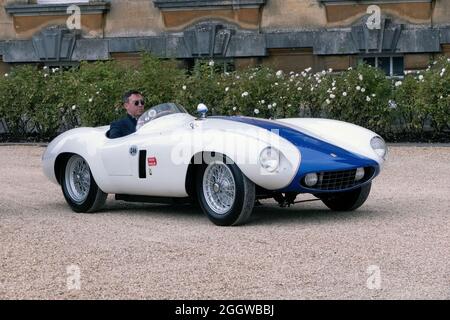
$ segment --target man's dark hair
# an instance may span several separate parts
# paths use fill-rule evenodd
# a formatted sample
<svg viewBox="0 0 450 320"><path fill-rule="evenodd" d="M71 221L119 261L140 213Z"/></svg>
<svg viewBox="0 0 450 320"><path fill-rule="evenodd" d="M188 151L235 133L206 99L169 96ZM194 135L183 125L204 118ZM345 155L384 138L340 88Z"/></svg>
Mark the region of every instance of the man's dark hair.
<svg viewBox="0 0 450 320"><path fill-rule="evenodd" d="M128 91L124 94L122 98L122 101L125 105L125 103L128 103L130 96L135 95L135 94L138 95L142 95L139 91L135 90L131 90L129 91Z"/></svg>

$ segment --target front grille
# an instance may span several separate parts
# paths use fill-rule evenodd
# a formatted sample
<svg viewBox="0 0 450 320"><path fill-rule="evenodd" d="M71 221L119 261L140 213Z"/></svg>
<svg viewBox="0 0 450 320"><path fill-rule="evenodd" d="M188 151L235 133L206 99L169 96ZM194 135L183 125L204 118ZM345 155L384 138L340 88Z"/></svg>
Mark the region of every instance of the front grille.
<svg viewBox="0 0 450 320"><path fill-rule="evenodd" d="M370 167L365 167L365 174L364 178L358 181L355 181L356 169L341 171L321 172L317 173L318 175L318 183L312 187L306 186L303 177L301 183L303 187L310 189L327 191L328 190L343 190L351 188L361 184L369 180L373 175L374 169Z"/></svg>

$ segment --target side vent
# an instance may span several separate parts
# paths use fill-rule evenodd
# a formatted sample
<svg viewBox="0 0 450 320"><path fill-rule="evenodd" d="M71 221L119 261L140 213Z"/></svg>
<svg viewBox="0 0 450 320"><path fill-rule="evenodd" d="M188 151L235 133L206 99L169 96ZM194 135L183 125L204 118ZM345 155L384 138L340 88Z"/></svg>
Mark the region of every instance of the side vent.
<svg viewBox="0 0 450 320"><path fill-rule="evenodd" d="M146 165L147 151L145 150L140 150L139 155L139 178L144 179L147 177L146 172Z"/></svg>

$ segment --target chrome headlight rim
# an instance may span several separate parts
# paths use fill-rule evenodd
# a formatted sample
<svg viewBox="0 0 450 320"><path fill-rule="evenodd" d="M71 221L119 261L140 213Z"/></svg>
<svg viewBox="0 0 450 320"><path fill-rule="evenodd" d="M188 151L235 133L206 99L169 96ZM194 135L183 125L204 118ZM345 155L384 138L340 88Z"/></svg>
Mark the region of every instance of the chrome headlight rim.
<svg viewBox="0 0 450 320"><path fill-rule="evenodd" d="M388 152L388 149L386 143L383 138L379 136L376 136L371 139L370 144L372 148L377 155L384 160L386 160Z"/></svg>
<svg viewBox="0 0 450 320"><path fill-rule="evenodd" d="M261 168L270 173L272 173L276 171L279 167L280 161L280 152L276 149L270 146L268 146L261 151L259 157L259 163L261 167ZM270 156L268 155L270 152Z"/></svg>

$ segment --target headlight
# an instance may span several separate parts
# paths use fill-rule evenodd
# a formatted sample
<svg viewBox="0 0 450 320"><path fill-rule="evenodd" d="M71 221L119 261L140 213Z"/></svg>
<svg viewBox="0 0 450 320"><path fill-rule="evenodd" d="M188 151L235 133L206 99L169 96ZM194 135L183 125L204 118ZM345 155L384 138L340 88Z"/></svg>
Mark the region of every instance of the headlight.
<svg viewBox="0 0 450 320"><path fill-rule="evenodd" d="M267 147L261 152L260 157L260 163L262 167L263 168L269 172L273 172L277 169L279 165L279 161L280 157L279 152L275 149L271 147Z"/></svg>
<svg viewBox="0 0 450 320"><path fill-rule="evenodd" d="M364 178L365 174L365 169L361 167L362 168L357 168L355 176L355 180L358 181L359 181Z"/></svg>
<svg viewBox="0 0 450 320"><path fill-rule="evenodd" d="M317 184L318 180L318 175L315 173L310 173L306 175L304 180L306 185L309 187L312 187Z"/></svg>
<svg viewBox="0 0 450 320"><path fill-rule="evenodd" d="M371 146L373 149L381 158L386 159L387 153L387 147L385 142L382 138L377 136L377 137L372 138L371 142Z"/></svg>

